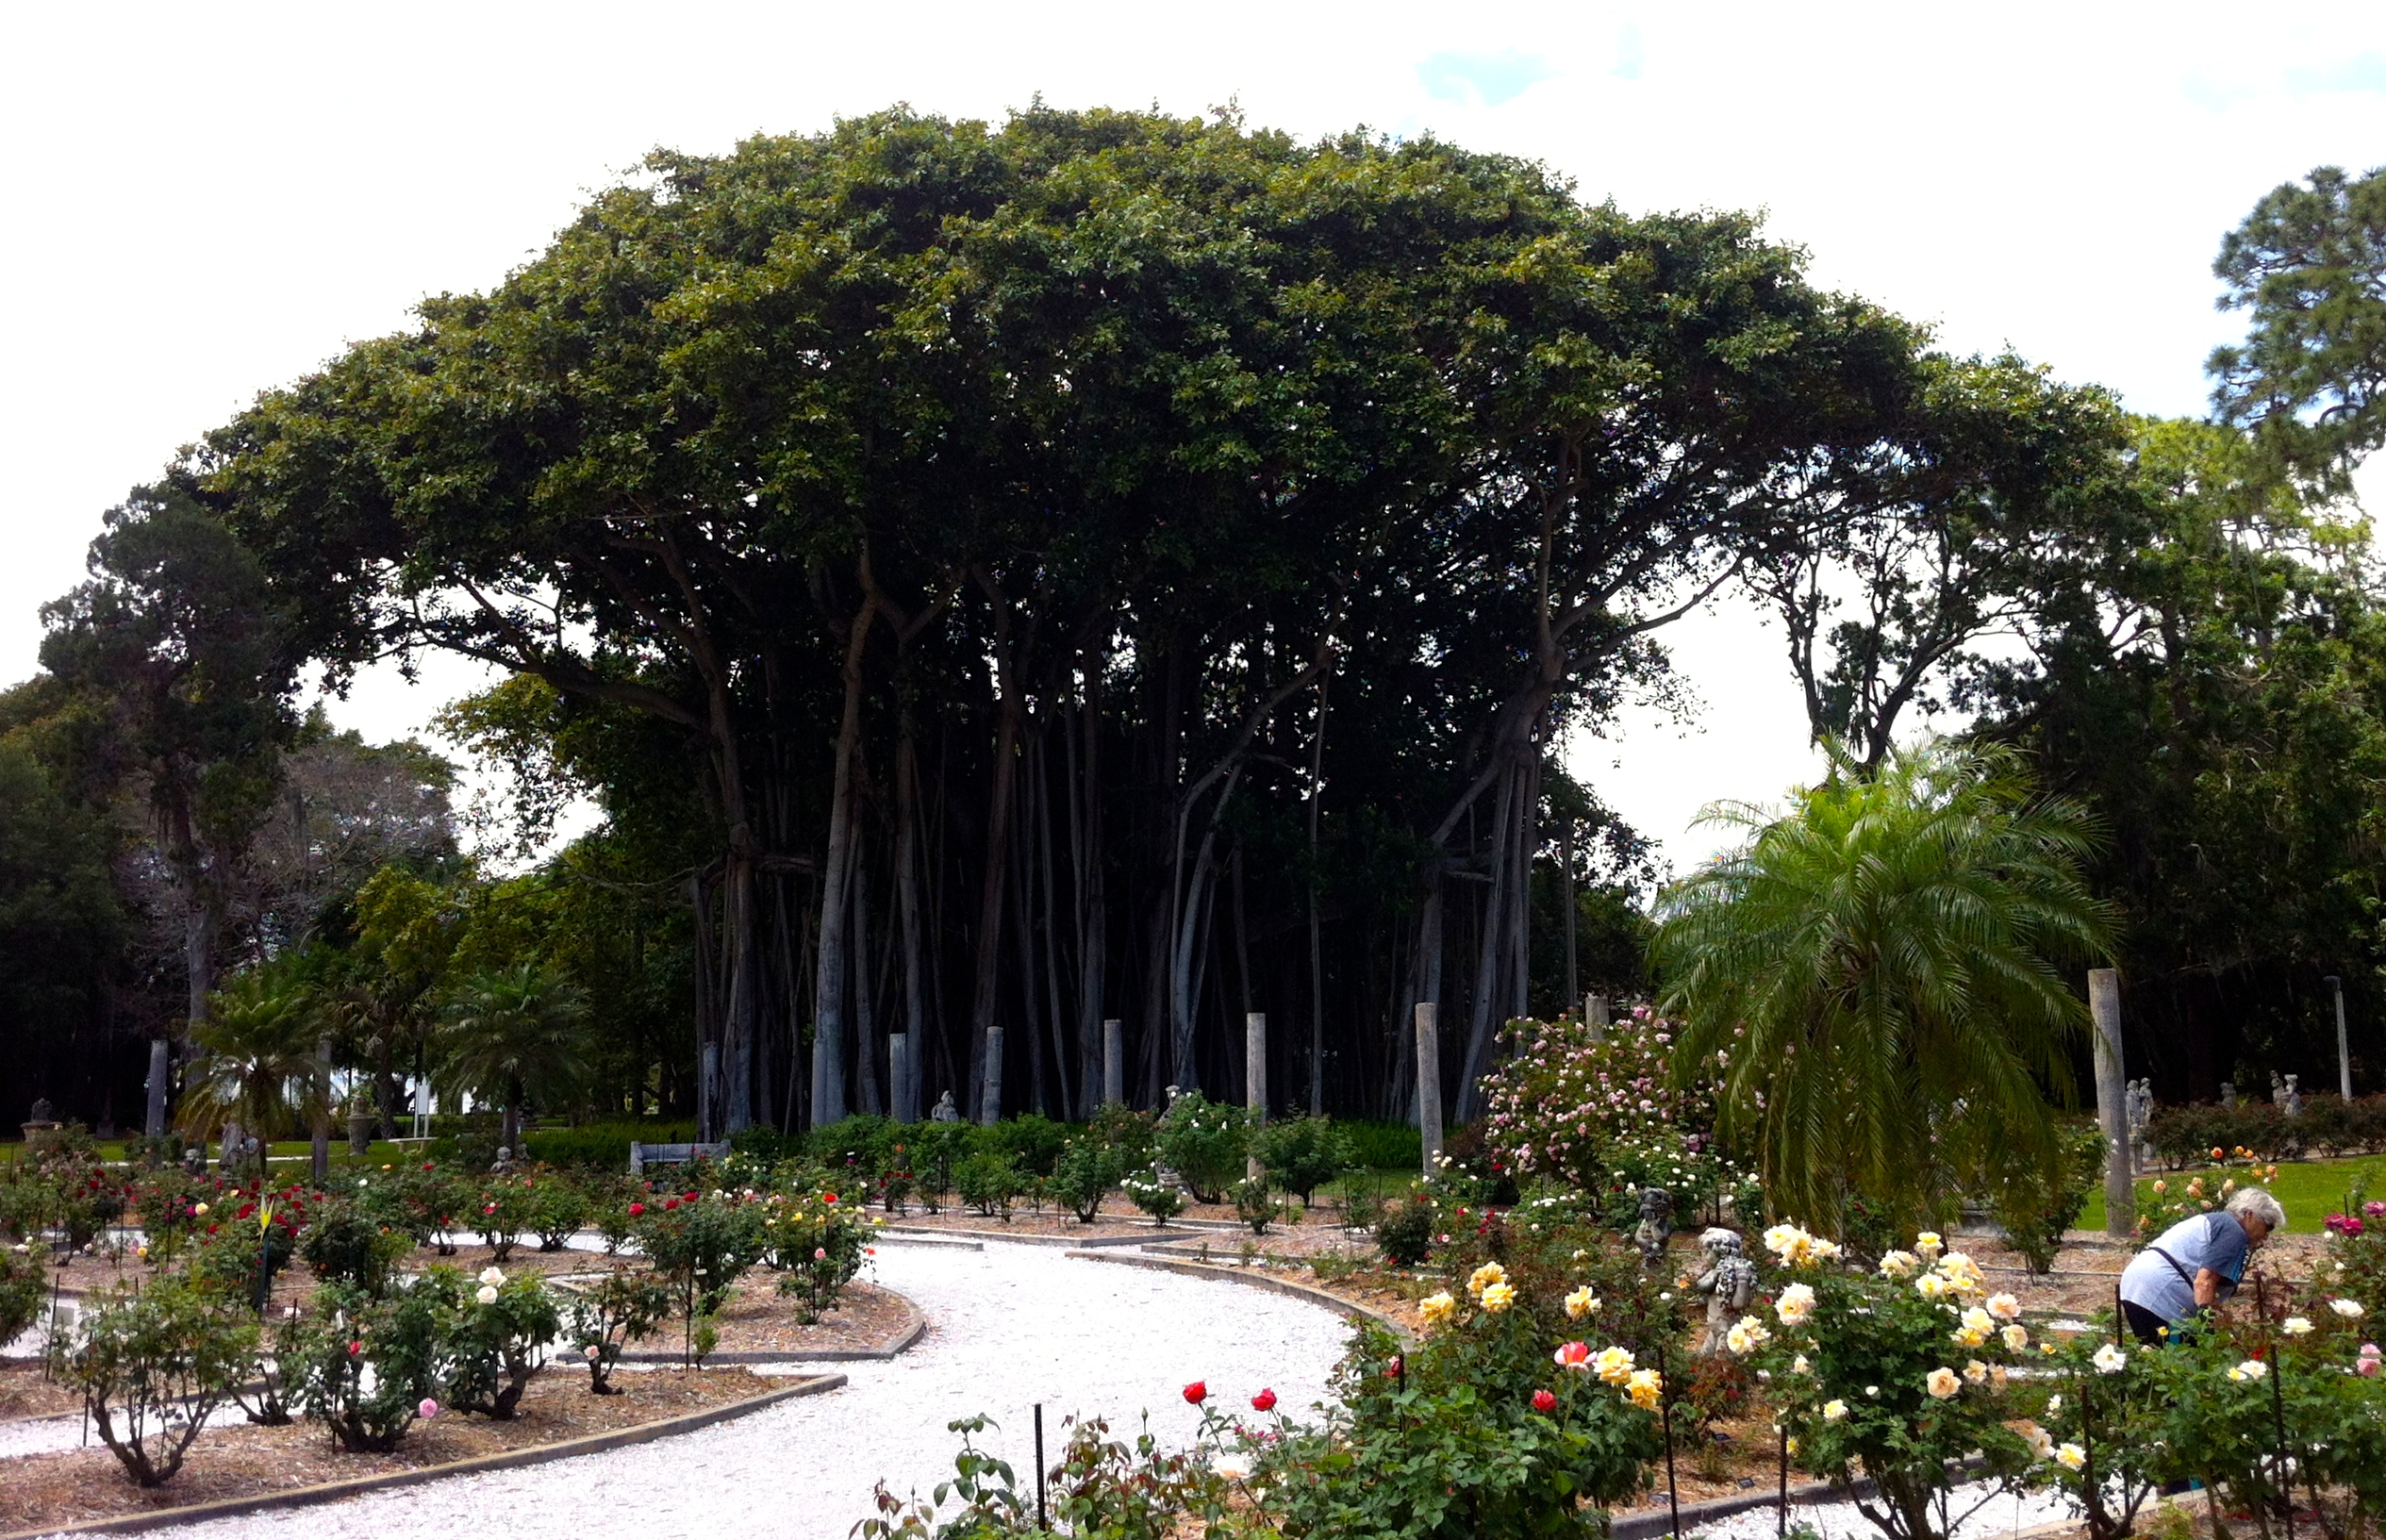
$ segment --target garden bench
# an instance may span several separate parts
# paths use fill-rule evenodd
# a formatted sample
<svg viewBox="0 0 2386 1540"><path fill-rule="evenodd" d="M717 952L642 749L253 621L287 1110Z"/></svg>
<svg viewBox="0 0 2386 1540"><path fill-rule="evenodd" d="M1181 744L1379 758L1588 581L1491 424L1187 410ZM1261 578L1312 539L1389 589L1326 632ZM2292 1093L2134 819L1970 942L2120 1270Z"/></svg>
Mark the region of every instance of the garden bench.
<svg viewBox="0 0 2386 1540"><path fill-rule="evenodd" d="M632 1176L642 1175L648 1166L672 1166L688 1164L699 1159L724 1160L731 1151L728 1141L705 1143L644 1144L633 1141L630 1146L629 1167Z"/></svg>

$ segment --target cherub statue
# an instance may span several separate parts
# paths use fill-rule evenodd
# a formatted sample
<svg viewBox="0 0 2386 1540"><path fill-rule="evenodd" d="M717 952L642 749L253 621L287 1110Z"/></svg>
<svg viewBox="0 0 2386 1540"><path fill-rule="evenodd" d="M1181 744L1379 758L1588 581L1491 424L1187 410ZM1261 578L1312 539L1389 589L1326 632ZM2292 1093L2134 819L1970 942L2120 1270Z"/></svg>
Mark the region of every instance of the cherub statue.
<svg viewBox="0 0 2386 1540"><path fill-rule="evenodd" d="M491 1175L509 1175L515 1170L513 1152L509 1147L502 1145L496 1148L495 1155L490 1170Z"/></svg>
<svg viewBox="0 0 2386 1540"><path fill-rule="evenodd" d="M930 1114L930 1121L943 1123L960 1122L961 1118L955 1104L953 1090L947 1089L942 1094Z"/></svg>
<svg viewBox="0 0 2386 1540"><path fill-rule="evenodd" d="M1717 1227L1705 1230L1698 1242L1709 1258L1708 1268L1690 1284L1693 1291L1709 1296L1706 1311L1706 1330L1698 1351L1707 1357L1726 1350L1726 1335L1732 1324L1745 1313L1753 1299L1757 1283L1757 1268L1744 1254L1744 1240L1736 1232Z"/></svg>
<svg viewBox="0 0 2386 1540"><path fill-rule="evenodd" d="M1645 1267L1653 1269L1661 1266L1672 1229L1673 1200L1665 1189L1652 1185L1642 1188L1638 1207L1639 1219L1633 1234L1633 1241L1641 1255Z"/></svg>

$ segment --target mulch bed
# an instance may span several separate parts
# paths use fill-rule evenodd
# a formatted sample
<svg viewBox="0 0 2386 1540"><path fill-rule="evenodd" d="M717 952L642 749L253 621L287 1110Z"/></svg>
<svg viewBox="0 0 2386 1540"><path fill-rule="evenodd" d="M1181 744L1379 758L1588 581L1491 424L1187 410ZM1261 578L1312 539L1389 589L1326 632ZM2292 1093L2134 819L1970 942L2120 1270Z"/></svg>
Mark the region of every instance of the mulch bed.
<svg viewBox="0 0 2386 1540"><path fill-rule="evenodd" d="M0 1421L11 1421L81 1411L82 1399L80 1393L46 1377L40 1363L13 1361L0 1364Z"/></svg>
<svg viewBox="0 0 2386 1540"><path fill-rule="evenodd" d="M906 1299L889 1290L858 1282L847 1285L836 1309L810 1325L798 1322L795 1300L778 1293L776 1274L757 1269L740 1278L716 1321L718 1352L786 1351L792 1355L849 1350L886 1351L910 1332L919 1312ZM681 1350L681 1329L674 1319L654 1337L632 1345L635 1352L669 1354Z"/></svg>
<svg viewBox="0 0 2386 1540"><path fill-rule="evenodd" d="M453 1415L416 1424L395 1452L354 1455L338 1449L320 1425L304 1421L276 1429L245 1424L237 1406L219 1411L191 1449L181 1473L160 1488L137 1487L94 1434L91 1449L0 1458L0 1532L43 1529L214 1500L250 1497L332 1482L441 1465L638 1426L758 1396L786 1383L739 1369L635 1371L625 1368L615 1379L623 1395L592 1397L586 1374L557 1364L534 1378L515 1418L506 1422Z"/></svg>

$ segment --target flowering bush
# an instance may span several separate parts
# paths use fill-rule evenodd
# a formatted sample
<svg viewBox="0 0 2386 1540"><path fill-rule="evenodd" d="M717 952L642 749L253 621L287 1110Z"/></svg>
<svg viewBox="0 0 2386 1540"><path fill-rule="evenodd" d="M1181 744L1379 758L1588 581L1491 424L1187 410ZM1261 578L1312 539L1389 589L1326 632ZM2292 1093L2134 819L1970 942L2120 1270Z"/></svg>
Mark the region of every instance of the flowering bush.
<svg viewBox="0 0 2386 1540"><path fill-rule="evenodd" d="M1632 1138L1662 1145L1665 1134L1704 1137L1714 1129L1715 1104L1711 1082L1699 1078L1684 1090L1672 1085L1673 1024L1636 1007L1630 1018L1599 1032L1582 1020L1518 1020L1509 1024L1515 1046L1506 1065L1484 1081L1486 1142L1500 1164L1520 1179L1538 1174L1591 1190L1604 1190L1611 1175L1610 1148Z"/></svg>
<svg viewBox="0 0 2386 1540"><path fill-rule="evenodd" d="M52 1366L68 1383L81 1390L95 1430L133 1481L143 1487L159 1485L178 1472L189 1447L245 1373L254 1350L257 1328L239 1305L179 1279L167 1276L140 1290L121 1285L85 1310L71 1334L63 1334L52 1345Z"/></svg>
<svg viewBox="0 0 2386 1540"><path fill-rule="evenodd" d="M573 1292L567 1305L570 1342L588 1366L592 1395L618 1394L609 1379L627 1343L651 1337L671 1308L671 1292L648 1275L637 1274L618 1266L597 1284Z"/></svg>
<svg viewBox="0 0 2386 1540"><path fill-rule="evenodd" d="M493 1261L501 1267L510 1260L510 1252L523 1232L535 1225L540 1202L539 1183L535 1176L498 1178L485 1184L474 1201L469 1203L465 1222L493 1252Z"/></svg>
<svg viewBox="0 0 2386 1540"><path fill-rule="evenodd" d="M1201 1202L1219 1203L1228 1185L1244 1174L1250 1134L1250 1116L1243 1108L1210 1101L1197 1091L1180 1093L1157 1121L1154 1146L1159 1162L1179 1174Z"/></svg>
<svg viewBox="0 0 2386 1540"><path fill-rule="evenodd" d="M2210 1151L2211 1165L2202 1170L2160 1178L2151 1183L2137 1201L2134 1233L2140 1239L2152 1238L2180 1220L2221 1208L2242 1184L2264 1184L2276 1181L2278 1166L2260 1164L2248 1149L2227 1151L2215 1148Z"/></svg>
<svg viewBox="0 0 2386 1540"><path fill-rule="evenodd" d="M285 1339L281 1359L293 1399L307 1415L321 1420L342 1448L353 1452L388 1452L422 1415L422 1406L439 1395L450 1306L439 1288L402 1289L377 1300L345 1283L320 1285L306 1314Z"/></svg>
<svg viewBox="0 0 2386 1540"><path fill-rule="evenodd" d="M1355 1163L1350 1139L1330 1118L1301 1116L1268 1124L1251 1133L1251 1153L1265 1168L1268 1179L1278 1189L1300 1196L1304 1211L1309 1208L1315 1190Z"/></svg>
<svg viewBox="0 0 2386 1540"><path fill-rule="evenodd" d="M325 1201L315 1209L297 1243L298 1252L319 1279L346 1282L376 1297L385 1291L393 1267L413 1249L410 1234L382 1225L370 1209L343 1197Z"/></svg>
<svg viewBox="0 0 2386 1540"><path fill-rule="evenodd" d="M1057 1157L1051 1188L1053 1197L1082 1223L1093 1223L1106 1196L1118 1186L1125 1169L1117 1148L1089 1135L1069 1140Z"/></svg>
<svg viewBox="0 0 2386 1540"><path fill-rule="evenodd" d="M555 1172L541 1172L536 1177L527 1227L538 1235L539 1251L554 1252L563 1250L572 1236L588 1220L593 1207L590 1198L569 1178Z"/></svg>
<svg viewBox="0 0 2386 1540"><path fill-rule="evenodd" d="M2357 1183L2347 1199L2347 1212L2329 1216L2325 1223L2328 1238L2323 1278L2328 1287L2369 1307L2386 1308L2386 1201L2368 1199L2364 1187Z"/></svg>
<svg viewBox="0 0 2386 1540"><path fill-rule="evenodd" d="M1934 1235L1920 1237L1914 1251L1892 1250L1871 1271L1834 1267L1838 1249L1788 1223L1766 1231L1764 1244L1781 1268L1778 1290L1735 1328L1731 1350L1754 1355L1770 1375L1778 1417L1798 1443L1806 1467L1851 1489L1859 1468L1876 1482L1876 1496L1857 1500L1864 1515L1894 1540L1936 1540L1965 1515L1945 1511L1951 1471L1976 1450L1982 1457L1981 1502L2021 1474L2030 1461L2029 1446L2004 1420L2005 1362L2030 1345L2011 1295L1987 1295L1983 1274L1963 1252L1943 1251Z"/></svg>
<svg viewBox="0 0 2386 1540"><path fill-rule="evenodd" d="M1022 1187L1019 1172L1004 1156L986 1150L967 1155L953 1168L953 1182L962 1201L983 1217L1009 1218L1013 1205Z"/></svg>
<svg viewBox="0 0 2386 1540"><path fill-rule="evenodd" d="M9 1341L28 1328L42 1312L47 1290L42 1267L25 1243L0 1248L0 1344Z"/></svg>
<svg viewBox="0 0 2386 1540"><path fill-rule="evenodd" d="M1185 1204L1184 1193L1166 1181L1155 1168L1131 1173L1121 1179L1120 1188L1137 1208L1153 1218L1155 1227L1165 1226L1168 1220L1182 1211Z"/></svg>
<svg viewBox="0 0 2386 1540"><path fill-rule="evenodd" d="M766 1201L762 1222L766 1261L780 1273L779 1292L797 1298L799 1318L808 1324L837 1307L843 1288L865 1267L870 1254L871 1223L855 1205L825 1188L817 1186L791 1194L774 1194Z"/></svg>
<svg viewBox="0 0 2386 1540"><path fill-rule="evenodd" d="M2131 1340L2117 1340L2111 1313L2106 1311L2085 1333L2041 1343L2038 1384L2051 1387L2018 1397L2036 1416L2020 1429L2033 1459L2026 1477L2029 1485L2061 1492L2085 1518L2092 1540L2113 1540L2131 1532L2138 1511L2183 1463L2166 1437L2168 1406L2162 1383L2163 1356Z"/></svg>
<svg viewBox="0 0 2386 1540"><path fill-rule="evenodd" d="M509 1277L494 1265L469 1281L453 1267L429 1268L411 1292L438 1300L448 1317L443 1323L443 1399L456 1410L481 1413L498 1420L510 1420L529 1382L544 1362L545 1345L562 1331L561 1315L541 1276L532 1271Z"/></svg>
<svg viewBox="0 0 2386 1540"><path fill-rule="evenodd" d="M1521 1308L1516 1286L1502 1277L1481 1275L1464 1305L1452 1300L1422 1344L1408 1352L1382 1330L1363 1326L1338 1374L1338 1407L1317 1430L1282 1426L1275 1440L1256 1444L1266 1515L1287 1536L1397 1535L1429 1537L1598 1535L1606 1532L1604 1507L1642 1488L1649 1463L1664 1453L1654 1411L1665 1390L1657 1373L1624 1348L1555 1338L1538 1326L1538 1308Z"/></svg>
<svg viewBox="0 0 2386 1540"><path fill-rule="evenodd" d="M761 1258L766 1245L761 1204L717 1188L709 1197L692 1190L647 1203L638 1233L639 1245L673 1295L683 1321L684 1347L696 1359L709 1351L713 1333L708 1319L719 1312L738 1277Z"/></svg>

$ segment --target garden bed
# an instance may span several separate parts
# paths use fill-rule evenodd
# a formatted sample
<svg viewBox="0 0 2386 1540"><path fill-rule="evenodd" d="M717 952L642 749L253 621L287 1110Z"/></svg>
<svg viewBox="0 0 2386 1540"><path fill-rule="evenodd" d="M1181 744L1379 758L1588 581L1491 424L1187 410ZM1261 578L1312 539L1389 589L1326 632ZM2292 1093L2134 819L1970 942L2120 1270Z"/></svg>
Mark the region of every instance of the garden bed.
<svg viewBox="0 0 2386 1540"><path fill-rule="evenodd" d="M557 1364L534 1378L515 1419L504 1422L455 1415L416 1424L398 1449L387 1454L353 1454L340 1450L315 1422L265 1429L242 1422L237 1407L214 1420L192 1446L185 1467L174 1480L158 1488L142 1489L126 1479L114 1457L94 1438L91 1448L0 1458L0 1535L29 1533L205 1503L269 1499L324 1483L414 1472L624 1431L771 1396L788 1383L738 1369L623 1371L615 1380L624 1394L604 1398L588 1394L587 1375Z"/></svg>
<svg viewBox="0 0 2386 1540"><path fill-rule="evenodd" d="M39 1360L16 1360L0 1363L0 1423L80 1412L83 1402L80 1393L46 1375Z"/></svg>
<svg viewBox="0 0 2386 1540"><path fill-rule="evenodd" d="M713 1358L730 1355L746 1362L758 1361L753 1354L788 1358L853 1358L892 1356L916 1340L923 1326L921 1315L909 1300L888 1289L856 1282L846 1286L837 1308L810 1325L799 1321L795 1300L777 1292L777 1274L757 1270L739 1279L714 1323L719 1336ZM623 1355L624 1362L678 1362L682 1333L674 1320Z"/></svg>

